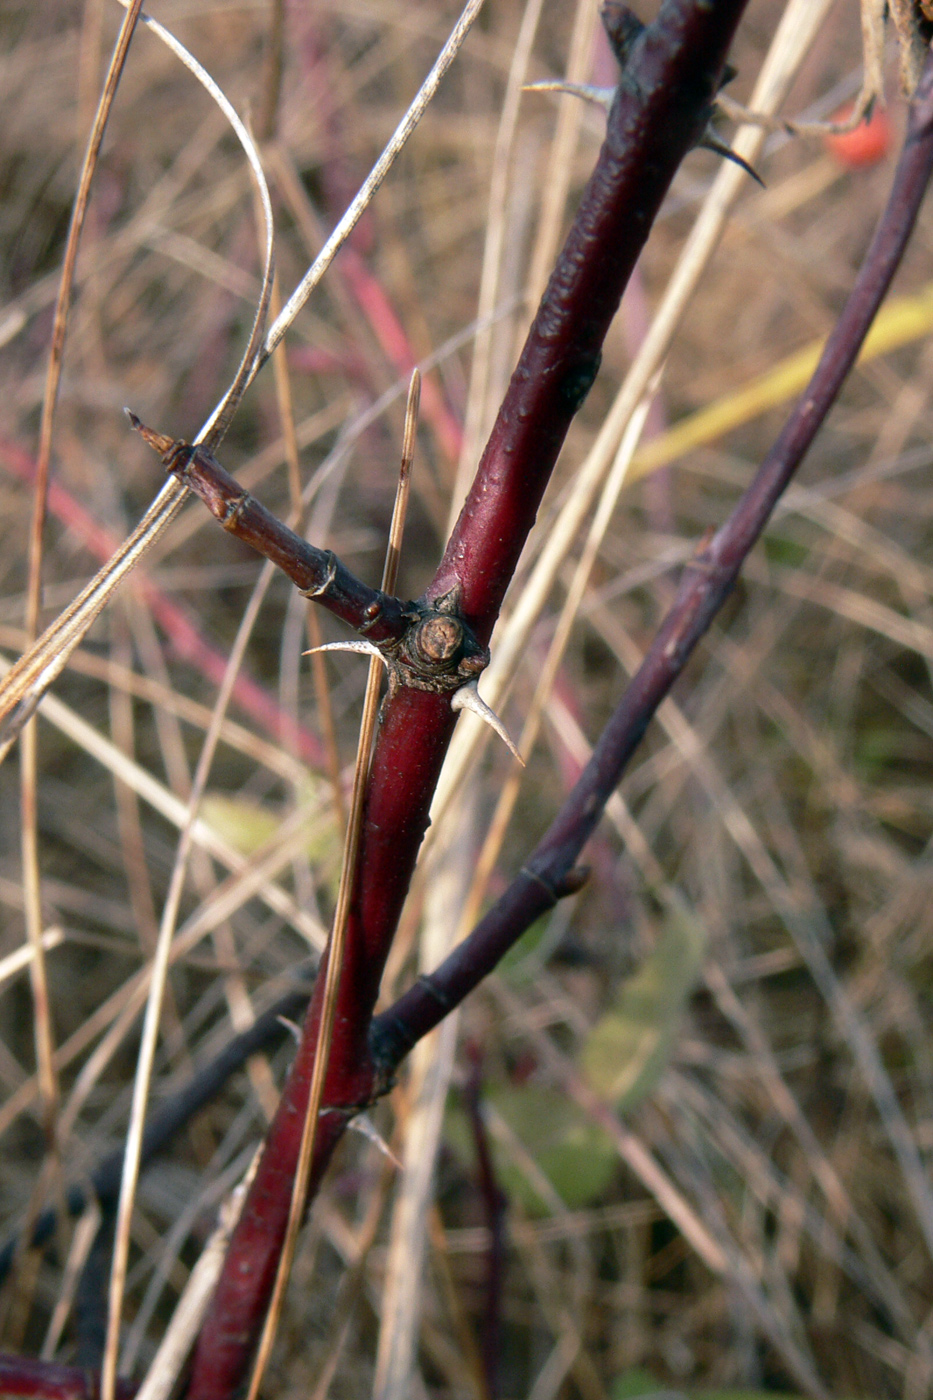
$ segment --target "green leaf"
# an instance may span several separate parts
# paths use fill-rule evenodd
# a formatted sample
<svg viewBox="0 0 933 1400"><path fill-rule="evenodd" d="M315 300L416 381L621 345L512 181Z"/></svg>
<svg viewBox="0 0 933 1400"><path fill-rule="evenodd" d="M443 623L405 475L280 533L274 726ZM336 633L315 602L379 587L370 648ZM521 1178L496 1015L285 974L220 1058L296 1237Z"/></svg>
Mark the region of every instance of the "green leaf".
<svg viewBox="0 0 933 1400"><path fill-rule="evenodd" d="M641 1368L637 1368L626 1372L621 1376L617 1377L612 1386L611 1393L612 1400L639 1400L640 1397L649 1396L658 1390L658 1383L649 1372Z"/></svg>
<svg viewBox="0 0 933 1400"><path fill-rule="evenodd" d="M616 1378L611 1388L611 1400L651 1400L655 1397L682 1397L686 1400L801 1400L801 1398L782 1393L731 1389L725 1390L702 1390L686 1389L678 1384L670 1384L659 1381L643 1368L635 1368Z"/></svg>
<svg viewBox="0 0 933 1400"><path fill-rule="evenodd" d="M612 1141L574 1102L559 1091L539 1085L491 1085L484 1101L500 1115L508 1130L517 1139L522 1151L515 1153L491 1131L490 1140L497 1179L505 1194L534 1216L551 1211L551 1204L534 1185L535 1170L525 1170L521 1158L525 1153L567 1207L579 1210L605 1195L616 1169L617 1155ZM467 1116L461 1108L450 1106L444 1127L448 1144L467 1165L472 1166L476 1156Z"/></svg>
<svg viewBox="0 0 933 1400"><path fill-rule="evenodd" d="M281 824L281 816L254 799L214 791L205 793L201 803L200 812L206 822L230 845L244 855L250 855L274 837Z"/></svg>
<svg viewBox="0 0 933 1400"><path fill-rule="evenodd" d="M199 810L205 821L234 848L246 856L252 855L275 837L283 823L283 816L281 812L252 797L215 790L205 793ZM336 827L329 783L310 774L306 788L299 796L302 809L307 811L307 838L304 845L305 854L315 867L317 875L326 888L335 890L339 877L339 863L342 841Z"/></svg>
<svg viewBox="0 0 933 1400"><path fill-rule="evenodd" d="M654 1090L670 1059L687 1000L694 989L707 948L707 932L701 921L680 903L671 902L656 945L635 974L624 983L614 1003L596 1023L585 1042L580 1055L581 1068L591 1087L622 1110L631 1111Z"/></svg>

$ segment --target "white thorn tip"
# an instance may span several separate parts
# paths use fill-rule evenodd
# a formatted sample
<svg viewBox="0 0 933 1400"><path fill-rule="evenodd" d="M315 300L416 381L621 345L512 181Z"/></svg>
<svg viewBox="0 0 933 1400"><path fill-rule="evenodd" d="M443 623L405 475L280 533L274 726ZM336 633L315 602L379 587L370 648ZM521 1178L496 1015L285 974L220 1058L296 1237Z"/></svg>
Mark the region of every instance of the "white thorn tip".
<svg viewBox="0 0 933 1400"><path fill-rule="evenodd" d="M477 682L473 681L457 689L451 699L451 708L456 711L469 710L495 731L509 749L512 754L524 768L525 764L521 755L504 726L495 713L479 696Z"/></svg>
<svg viewBox="0 0 933 1400"><path fill-rule="evenodd" d="M377 1149L393 1163L399 1170L403 1170L403 1164L395 1154L367 1114L363 1113L350 1120L349 1127L362 1135L375 1145Z"/></svg>

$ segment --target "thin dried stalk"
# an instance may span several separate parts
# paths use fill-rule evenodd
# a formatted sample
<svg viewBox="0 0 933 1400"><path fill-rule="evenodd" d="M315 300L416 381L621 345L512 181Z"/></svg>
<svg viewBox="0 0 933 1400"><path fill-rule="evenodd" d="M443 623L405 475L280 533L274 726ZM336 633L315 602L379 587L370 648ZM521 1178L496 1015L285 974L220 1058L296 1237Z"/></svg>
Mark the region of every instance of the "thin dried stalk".
<svg viewBox="0 0 933 1400"><path fill-rule="evenodd" d="M206 734L192 786L162 916L152 964L129 1123L116 1222L108 1304L108 1328L101 1374L101 1400L114 1400L122 1308L129 1254L132 1214L141 1162L146 1107L158 1040L160 1020L178 911L194 840L194 826L220 734L222 722L255 620L274 570L266 564L245 614L232 649L224 681L219 691L210 728Z"/></svg>
<svg viewBox="0 0 933 1400"><path fill-rule="evenodd" d="M482 6L483 0L469 0L424 83L359 192L335 228L318 257L294 291L267 335L258 369L282 338L344 243L380 186L432 100L444 76L453 62Z"/></svg>
<svg viewBox="0 0 933 1400"><path fill-rule="evenodd" d="M542 0L526 0L510 67L493 155L477 313L477 319L483 324L492 313L497 301L505 232L508 184L522 93L542 8ZM474 341L469 390L458 471L451 502L452 515L447 528L452 527L472 474L483 431L487 429L490 357L493 327L485 324Z"/></svg>
<svg viewBox="0 0 933 1400"><path fill-rule="evenodd" d="M94 170L143 0L132 0L120 29L104 83L84 158L70 221L54 317L40 427L28 554L28 575L25 629L30 644L36 636L41 597L42 547L47 498L54 413L58 395L74 273ZM30 966L38 1069L48 1150L55 1156L59 1089L54 1064L54 1044L42 932L41 887L39 868L37 801L37 740L35 724L28 725L21 747L21 826L24 908L28 940L35 951Z"/></svg>
<svg viewBox="0 0 933 1400"><path fill-rule="evenodd" d="M258 1157L258 1151L243 1179L230 1194L221 1207L217 1226L209 1238L189 1278L146 1376L136 1395L136 1400L168 1400L183 1368L211 1297L231 1233L239 1216Z"/></svg>
<svg viewBox="0 0 933 1400"><path fill-rule="evenodd" d="M435 1165L456 1049L459 1019L454 1015L415 1048L405 1089L408 1112L403 1125L403 1141L399 1152L403 1166L394 1202L382 1295L373 1400L406 1400L412 1392L422 1300L425 1244L430 1216ZM427 871L424 921L419 950L419 968L426 972L450 950L458 934L458 915L471 889L476 813L475 789L462 793L445 844L434 847Z"/></svg>

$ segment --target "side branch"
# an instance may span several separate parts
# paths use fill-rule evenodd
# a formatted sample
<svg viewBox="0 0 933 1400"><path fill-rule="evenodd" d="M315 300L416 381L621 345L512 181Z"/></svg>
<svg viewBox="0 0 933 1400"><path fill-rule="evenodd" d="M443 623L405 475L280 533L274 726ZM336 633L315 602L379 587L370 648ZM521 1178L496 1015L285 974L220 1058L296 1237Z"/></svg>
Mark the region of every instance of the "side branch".
<svg viewBox="0 0 933 1400"><path fill-rule="evenodd" d="M573 867L660 703L666 697L732 589L745 558L759 538L776 503L796 472L850 371L901 260L933 172L933 54L927 60L911 110L906 139L886 208L858 277L811 380L772 449L725 524L686 568L675 600L646 655L594 749L590 760L545 836L514 881L475 929L430 976L420 978L393 1006L373 1020L370 1052L388 1077L414 1044L444 1019L496 966L525 930L560 897L579 887L581 873Z"/></svg>
<svg viewBox="0 0 933 1400"><path fill-rule="evenodd" d="M151 447L160 452L166 470L199 497L224 528L279 567L303 594L319 604L374 642L397 642L410 626L413 606L361 582L331 551L317 549L285 525L237 482L204 446L171 439L144 426L136 415L126 410L131 423Z"/></svg>

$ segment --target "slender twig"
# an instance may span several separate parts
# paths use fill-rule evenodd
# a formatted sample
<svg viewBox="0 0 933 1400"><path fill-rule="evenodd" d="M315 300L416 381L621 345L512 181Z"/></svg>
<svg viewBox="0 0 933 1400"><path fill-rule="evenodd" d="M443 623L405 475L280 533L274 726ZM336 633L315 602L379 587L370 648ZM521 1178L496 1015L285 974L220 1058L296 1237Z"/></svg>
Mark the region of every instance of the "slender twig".
<svg viewBox="0 0 933 1400"><path fill-rule="evenodd" d="M162 453L165 469L180 480L203 501L224 527L279 567L304 594L374 641L397 640L404 634L410 620L410 608L385 590L371 589L352 574L333 552L312 546L282 522L240 485L204 447L174 441L145 427L133 413L127 413L134 427L154 449Z"/></svg>

